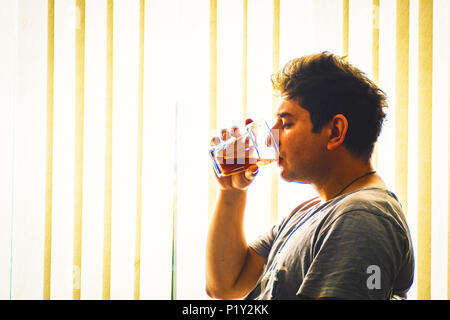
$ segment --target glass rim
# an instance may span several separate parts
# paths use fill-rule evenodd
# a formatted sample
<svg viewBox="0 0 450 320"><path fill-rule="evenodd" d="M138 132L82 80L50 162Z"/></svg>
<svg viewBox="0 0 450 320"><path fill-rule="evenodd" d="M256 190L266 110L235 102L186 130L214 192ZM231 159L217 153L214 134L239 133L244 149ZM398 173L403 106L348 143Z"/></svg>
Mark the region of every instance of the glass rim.
<svg viewBox="0 0 450 320"><path fill-rule="evenodd" d="M268 135L270 135L271 141L275 142L274 143L273 145L266 147L273 147L278 155L279 151L278 145L275 140L273 133L267 121L263 118L257 118L250 123L241 128L248 132L251 127L257 125L264 125L265 129L267 129ZM240 132L242 133L238 136L232 136L228 139L227 140L223 140L220 136L218 138L220 139L220 143L213 145L210 146L209 150L214 150L222 148L225 145L233 142L244 135L246 133Z"/></svg>

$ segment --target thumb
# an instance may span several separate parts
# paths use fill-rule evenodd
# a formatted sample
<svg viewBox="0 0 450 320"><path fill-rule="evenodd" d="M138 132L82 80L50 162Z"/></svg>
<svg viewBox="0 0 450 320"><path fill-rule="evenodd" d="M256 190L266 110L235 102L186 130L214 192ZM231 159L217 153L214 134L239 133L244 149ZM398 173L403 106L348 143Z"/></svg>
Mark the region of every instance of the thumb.
<svg viewBox="0 0 450 320"><path fill-rule="evenodd" d="M251 165L245 172L245 178L251 181L252 181L257 174L259 169L260 168L256 165Z"/></svg>

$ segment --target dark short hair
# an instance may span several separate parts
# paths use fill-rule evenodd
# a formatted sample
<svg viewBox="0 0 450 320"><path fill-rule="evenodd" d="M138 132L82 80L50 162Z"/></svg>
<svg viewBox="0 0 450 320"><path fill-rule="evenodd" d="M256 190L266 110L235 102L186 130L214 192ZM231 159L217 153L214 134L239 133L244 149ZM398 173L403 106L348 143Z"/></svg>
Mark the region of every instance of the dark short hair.
<svg viewBox="0 0 450 320"><path fill-rule="evenodd" d="M346 117L349 124L344 144L350 152L359 157L366 159L370 159L375 143L380 133L386 115L383 109L387 106L385 93L361 71L349 63L343 58L327 52L318 53L291 60L279 71L271 76L272 83L274 90L296 101L300 106L309 111L314 133L318 133L336 114L342 114Z"/></svg>

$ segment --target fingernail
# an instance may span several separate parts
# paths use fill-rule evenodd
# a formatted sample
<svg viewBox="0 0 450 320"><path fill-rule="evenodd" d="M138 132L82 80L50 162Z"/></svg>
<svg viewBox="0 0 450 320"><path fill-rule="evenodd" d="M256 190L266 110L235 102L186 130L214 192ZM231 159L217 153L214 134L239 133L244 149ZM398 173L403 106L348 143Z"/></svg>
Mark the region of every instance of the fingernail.
<svg viewBox="0 0 450 320"><path fill-rule="evenodd" d="M247 120L246 118L245 125L247 125L253 122L253 120L249 118Z"/></svg>

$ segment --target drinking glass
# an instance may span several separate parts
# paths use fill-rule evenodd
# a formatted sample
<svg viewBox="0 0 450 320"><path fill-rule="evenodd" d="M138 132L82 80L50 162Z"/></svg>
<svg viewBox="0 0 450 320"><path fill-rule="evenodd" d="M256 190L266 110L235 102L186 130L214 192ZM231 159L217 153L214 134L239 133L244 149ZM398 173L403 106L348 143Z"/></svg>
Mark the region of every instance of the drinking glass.
<svg viewBox="0 0 450 320"><path fill-rule="evenodd" d="M269 126L265 120L259 119L248 124L239 130L240 134L236 136L232 136L225 140L220 139L220 143L211 147L209 151L213 163L213 167L218 177L228 176L234 174L244 171L252 165L256 165L260 166L269 164L278 160L278 138L276 130L271 130Z"/></svg>

